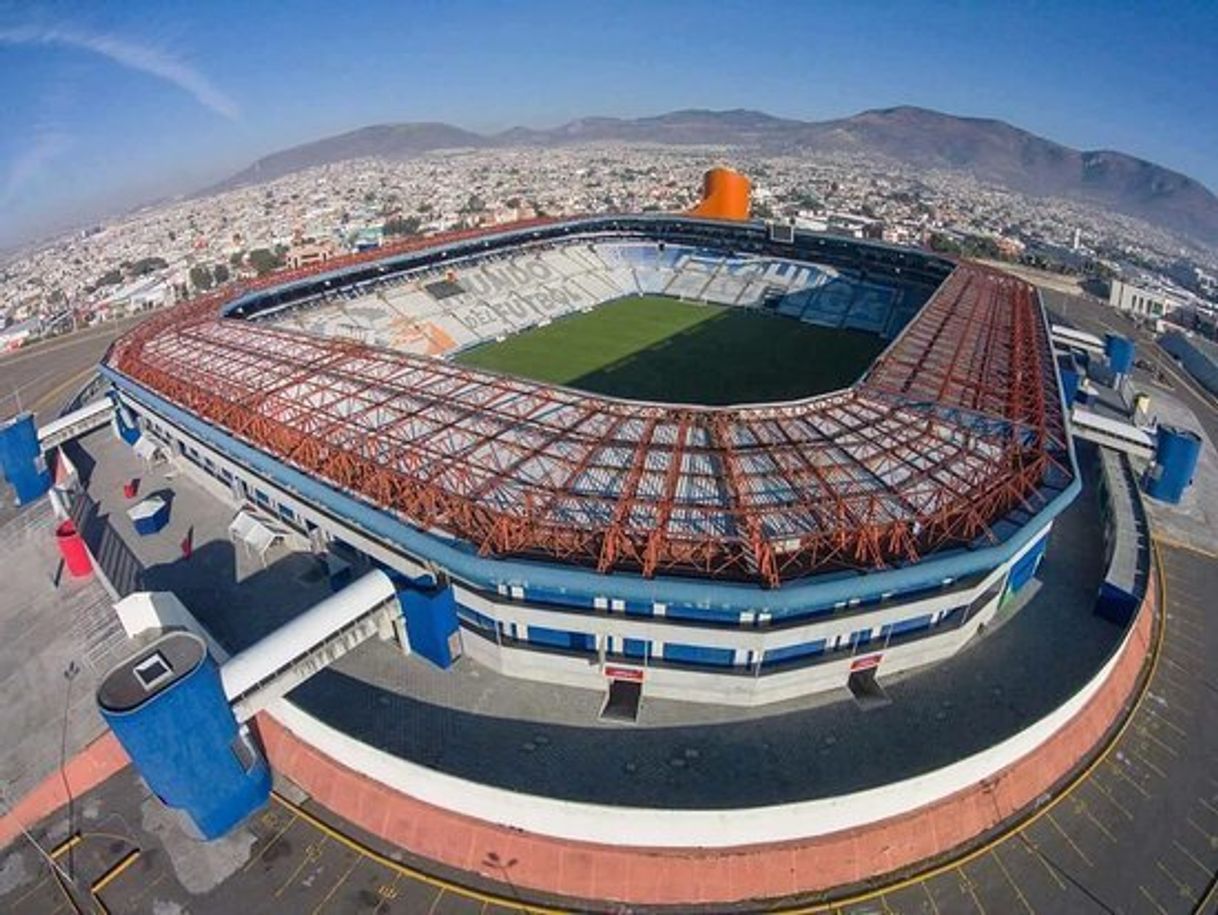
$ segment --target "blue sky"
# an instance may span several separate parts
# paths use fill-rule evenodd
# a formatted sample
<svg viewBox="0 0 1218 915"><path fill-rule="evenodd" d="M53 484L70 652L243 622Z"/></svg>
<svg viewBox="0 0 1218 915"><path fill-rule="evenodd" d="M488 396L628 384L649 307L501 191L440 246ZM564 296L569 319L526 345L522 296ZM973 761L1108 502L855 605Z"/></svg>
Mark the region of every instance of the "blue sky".
<svg viewBox="0 0 1218 915"><path fill-rule="evenodd" d="M1218 3L1127 3L783 2L483 2L237 2L233 0L34 4L0 0L0 245L154 197L197 189L281 147L372 123L435 119L477 130L554 125L582 115L648 115L683 107L754 108L785 116L822 119L898 104L915 104L959 114L995 117L1079 148L1116 148L1180 170L1218 188Z"/></svg>

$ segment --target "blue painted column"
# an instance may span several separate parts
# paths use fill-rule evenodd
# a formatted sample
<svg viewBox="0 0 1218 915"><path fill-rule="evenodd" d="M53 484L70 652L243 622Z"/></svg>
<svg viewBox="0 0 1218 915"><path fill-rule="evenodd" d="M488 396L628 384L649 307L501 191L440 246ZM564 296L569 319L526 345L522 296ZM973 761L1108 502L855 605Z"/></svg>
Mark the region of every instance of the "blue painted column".
<svg viewBox="0 0 1218 915"><path fill-rule="evenodd" d="M451 586L432 587L418 586L398 580L394 582L398 589L398 598L401 606L411 650L443 669L450 667L455 659L450 639L458 628L455 597Z"/></svg>

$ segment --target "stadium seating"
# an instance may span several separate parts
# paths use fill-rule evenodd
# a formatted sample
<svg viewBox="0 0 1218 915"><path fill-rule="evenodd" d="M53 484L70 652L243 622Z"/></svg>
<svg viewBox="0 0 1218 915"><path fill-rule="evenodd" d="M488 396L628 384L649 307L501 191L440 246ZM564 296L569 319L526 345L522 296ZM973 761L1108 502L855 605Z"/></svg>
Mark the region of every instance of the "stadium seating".
<svg viewBox="0 0 1218 915"><path fill-rule="evenodd" d="M365 343L423 355L443 356L483 342L504 338L570 313L589 310L604 301L635 294L660 295L731 306L763 308L810 324L867 331L888 340L898 334L916 311L917 301L900 286L825 267L749 255L733 255L681 245L588 238L547 245L513 253L450 262L440 268L392 276L313 301L291 311L275 313L267 319L310 333L355 339Z"/></svg>

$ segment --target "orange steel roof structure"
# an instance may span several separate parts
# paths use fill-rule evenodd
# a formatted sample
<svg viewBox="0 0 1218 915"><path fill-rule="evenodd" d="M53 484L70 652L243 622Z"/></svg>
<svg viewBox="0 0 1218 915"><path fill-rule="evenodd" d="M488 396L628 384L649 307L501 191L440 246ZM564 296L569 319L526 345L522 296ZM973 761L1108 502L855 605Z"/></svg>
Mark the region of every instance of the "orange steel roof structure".
<svg viewBox="0 0 1218 915"><path fill-rule="evenodd" d="M1038 511L1072 470L1048 331L1033 287L1011 276L973 264L959 264L859 384L834 394L786 403L720 409L617 400L221 314L221 306L257 288L281 287L288 281L478 236L469 232L405 243L254 283L158 314L119 340L105 358L109 368L252 446L428 531L459 537L487 556L518 556L575 563L600 570L731 578L769 586L835 568L871 569L908 562L946 547L998 541L998 529L1012 513Z"/></svg>

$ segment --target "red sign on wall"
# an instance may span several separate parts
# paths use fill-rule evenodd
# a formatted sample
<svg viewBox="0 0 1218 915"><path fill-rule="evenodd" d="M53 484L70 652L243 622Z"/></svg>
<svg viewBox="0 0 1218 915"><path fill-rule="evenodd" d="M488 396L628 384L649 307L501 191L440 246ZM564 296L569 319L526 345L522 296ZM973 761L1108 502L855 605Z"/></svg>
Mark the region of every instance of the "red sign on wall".
<svg viewBox="0 0 1218 915"><path fill-rule="evenodd" d="M613 666L606 666L604 672L607 677L613 679L626 680L636 682L642 682L644 679L644 670L636 668Z"/></svg>
<svg viewBox="0 0 1218 915"><path fill-rule="evenodd" d="M850 668L851 672L866 670L878 667L882 658L882 654L874 654L867 656L858 658L851 663Z"/></svg>

